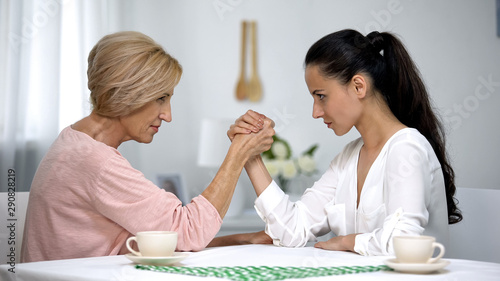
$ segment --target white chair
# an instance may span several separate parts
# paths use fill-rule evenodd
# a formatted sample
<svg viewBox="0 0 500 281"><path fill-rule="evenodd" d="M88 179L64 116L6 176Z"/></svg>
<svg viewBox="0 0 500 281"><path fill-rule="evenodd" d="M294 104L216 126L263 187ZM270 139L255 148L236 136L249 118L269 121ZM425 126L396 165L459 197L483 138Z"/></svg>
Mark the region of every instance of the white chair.
<svg viewBox="0 0 500 281"><path fill-rule="evenodd" d="M15 217L16 221L9 221L10 217L8 211L9 206L8 205L9 200L8 193L4 192L0 192L0 221L2 224L0 228L0 254L0 264L4 264L10 261L7 255L10 254L10 248L15 246L15 255L16 263L20 263L20 257L26 214L29 195L29 192L16 192L14 204L15 204ZM8 227L10 223L14 223L15 227L15 231L12 234ZM15 245L9 244L10 241L15 241ZM13 235L13 239L9 240L9 238Z"/></svg>
<svg viewBox="0 0 500 281"><path fill-rule="evenodd" d="M462 210L463 221L457 224L450 225L450 241L449 246L446 250L446 257L451 258L476 260L500 263L500 190L469 188L457 188L456 196L459 201L458 207Z"/></svg>

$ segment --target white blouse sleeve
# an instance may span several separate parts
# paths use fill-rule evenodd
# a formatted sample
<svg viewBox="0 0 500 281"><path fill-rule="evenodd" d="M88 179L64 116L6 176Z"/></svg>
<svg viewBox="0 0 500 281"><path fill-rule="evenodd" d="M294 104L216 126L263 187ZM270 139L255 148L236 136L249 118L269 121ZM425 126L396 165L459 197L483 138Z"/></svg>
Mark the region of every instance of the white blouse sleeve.
<svg viewBox="0 0 500 281"><path fill-rule="evenodd" d="M354 250L358 253L364 255L393 255L392 237L399 235L421 235L424 231L429 219L428 205L430 201L430 193L432 179L435 169L440 169L440 167L431 167L430 163L434 163L431 158L434 154L430 155L430 152L421 144L416 141L408 140L393 144L388 152L384 178L384 201L387 216L382 226L369 233L358 234L356 237Z"/></svg>
<svg viewBox="0 0 500 281"><path fill-rule="evenodd" d="M255 201L255 207L259 215L266 224L266 233L272 237L275 245L290 247L304 247L308 241L315 241L316 237L324 235L330 231L327 221L327 217L324 211L324 207L335 195L335 188L337 181L337 174L333 166L334 160L327 171L312 187L307 189L298 202L291 202L288 197L278 186L274 181L267 187Z"/></svg>

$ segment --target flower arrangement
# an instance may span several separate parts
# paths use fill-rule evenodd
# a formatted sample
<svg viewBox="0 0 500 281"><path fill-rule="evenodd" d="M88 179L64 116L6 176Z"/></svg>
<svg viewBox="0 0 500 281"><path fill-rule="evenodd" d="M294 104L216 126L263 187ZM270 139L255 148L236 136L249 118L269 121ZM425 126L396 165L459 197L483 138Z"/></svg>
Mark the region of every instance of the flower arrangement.
<svg viewBox="0 0 500 281"><path fill-rule="evenodd" d="M274 142L269 150L262 153L264 163L269 173L281 188L286 192L288 191L290 180L291 180L301 174L310 176L316 172L316 163L313 157L318 146L317 144L313 145L298 157L294 158L292 156L292 151L287 141L276 135L273 138Z"/></svg>

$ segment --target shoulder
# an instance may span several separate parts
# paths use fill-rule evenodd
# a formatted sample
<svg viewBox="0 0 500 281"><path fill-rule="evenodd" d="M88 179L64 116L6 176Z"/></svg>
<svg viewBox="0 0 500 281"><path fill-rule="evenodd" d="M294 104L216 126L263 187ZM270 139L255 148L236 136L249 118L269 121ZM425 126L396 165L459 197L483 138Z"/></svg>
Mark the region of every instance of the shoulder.
<svg viewBox="0 0 500 281"><path fill-rule="evenodd" d="M413 161L422 161L424 160L432 164L440 166L436 156L432 147L428 140L417 130L413 128L406 128L399 131L392 136L388 141L386 145L386 153L388 154L388 158L393 158L395 157L399 159L404 158Z"/></svg>
<svg viewBox="0 0 500 281"><path fill-rule="evenodd" d="M51 162L59 162L63 161L73 168L77 168L83 173L95 173L102 169L104 166L109 165L110 160L113 162L128 162L119 152L118 150L103 143L95 140L86 134L73 129L71 127L67 127L62 131L57 139L52 146L48 155L51 159Z"/></svg>
<svg viewBox="0 0 500 281"><path fill-rule="evenodd" d="M73 129L69 126L62 131L58 139L58 141L74 154L78 154L82 156L88 157L107 158L111 156L121 156L118 150L103 143L95 140L86 134L79 131Z"/></svg>
<svg viewBox="0 0 500 281"><path fill-rule="evenodd" d="M415 146L427 151L429 150L432 151L432 147L427 139L417 130L413 128L405 128L397 132L388 140L387 145L389 149L400 146Z"/></svg>

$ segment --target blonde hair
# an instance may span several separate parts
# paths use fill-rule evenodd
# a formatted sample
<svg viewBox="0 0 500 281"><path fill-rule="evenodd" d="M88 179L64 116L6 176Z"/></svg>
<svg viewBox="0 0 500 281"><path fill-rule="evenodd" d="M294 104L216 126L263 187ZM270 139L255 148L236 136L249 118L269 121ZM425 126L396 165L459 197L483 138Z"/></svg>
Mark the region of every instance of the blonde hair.
<svg viewBox="0 0 500 281"><path fill-rule="evenodd" d="M172 91L179 81L182 74L182 68L178 61L165 52L162 47L149 37L139 32L127 31L106 35L95 45L89 54L87 75L88 79L88 87L91 91L90 98L93 108L93 112L106 117L114 117L125 116L142 107L146 104L161 97L168 91Z"/></svg>

